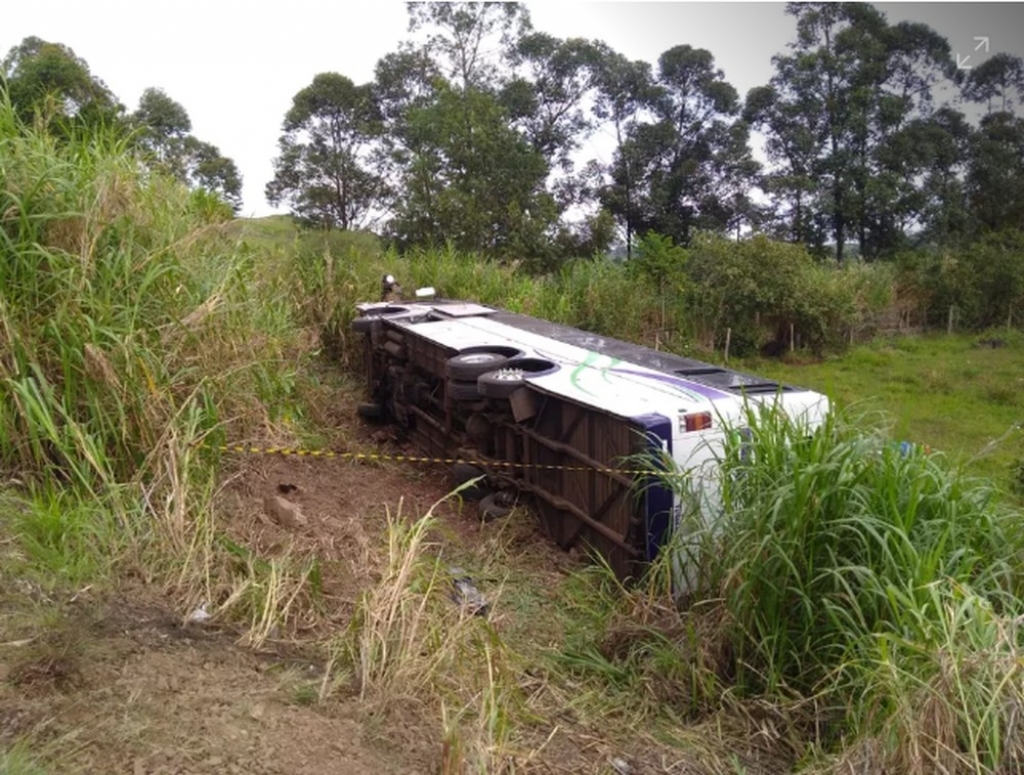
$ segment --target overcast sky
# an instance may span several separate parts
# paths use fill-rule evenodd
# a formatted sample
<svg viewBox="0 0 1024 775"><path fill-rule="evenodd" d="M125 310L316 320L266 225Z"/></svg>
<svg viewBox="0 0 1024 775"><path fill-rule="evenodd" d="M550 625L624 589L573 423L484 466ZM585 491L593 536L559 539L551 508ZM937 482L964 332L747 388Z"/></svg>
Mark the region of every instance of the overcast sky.
<svg viewBox="0 0 1024 775"><path fill-rule="evenodd" d="M188 110L195 135L235 160L244 178L244 215L265 215L273 212L262 194L271 174L281 123L295 93L322 71L338 71L360 84L372 79L375 62L407 37L407 13L403 2L319 2L299 0L264 5L216 0L184 0L156 5L108 0L43 0L16 3L6 2L0 21L0 56L29 35L70 46L132 111L145 87L160 87ZM527 4L535 28L556 36L600 39L630 58L655 62L661 52L682 43L710 50L727 78L742 95L772 77L771 57L794 39L795 21L784 13L783 2L656 3L559 1ZM988 56L1002 50L1024 57L1024 3L876 3L892 23L907 20L924 22L946 37L965 66L980 64ZM989 37L989 54L976 38Z"/></svg>

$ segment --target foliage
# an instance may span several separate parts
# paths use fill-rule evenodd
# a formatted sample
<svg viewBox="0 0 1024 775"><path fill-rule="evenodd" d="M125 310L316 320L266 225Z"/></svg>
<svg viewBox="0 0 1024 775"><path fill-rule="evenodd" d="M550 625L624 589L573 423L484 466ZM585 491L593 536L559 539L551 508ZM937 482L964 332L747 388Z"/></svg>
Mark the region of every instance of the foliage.
<svg viewBox="0 0 1024 775"><path fill-rule="evenodd" d="M944 326L948 320L950 308L954 308L957 325L978 329L1001 324L1011 325L1015 319L1020 324L1024 305L1024 233L1015 229L987 235L973 244L940 252L904 253L898 260L903 282L913 287L916 300L927 312L928 321L934 326Z"/></svg>
<svg viewBox="0 0 1024 775"><path fill-rule="evenodd" d="M428 37L423 51L438 63L442 75L455 83L460 90L484 90L495 78L498 71L493 52L506 52L516 40L532 28L528 10L522 3L481 2L459 2L436 4L425 4L409 2L409 31L425 31Z"/></svg>
<svg viewBox="0 0 1024 775"><path fill-rule="evenodd" d="M132 122L137 128L138 143L155 155L160 162L167 164L173 174L185 171L176 166L177 157L181 152L180 145L192 130L191 120L185 108L171 98L161 89L150 87L145 90L140 98L138 107L132 115Z"/></svg>
<svg viewBox="0 0 1024 775"><path fill-rule="evenodd" d="M819 352L828 345L841 345L844 334L856 320L857 306L856 289L835 266L816 264L803 247L772 241L762 235L736 242L704 234L696 239L687 261L686 305L693 310L697 329L720 344L727 327L732 329L733 351L738 355L747 354L762 343L761 326L771 332L770 338L779 343L789 343L791 325L803 344Z"/></svg>
<svg viewBox="0 0 1024 775"><path fill-rule="evenodd" d="M87 63L65 44L49 42L31 35L12 48L0 64L0 86L4 87L18 116L27 123L39 121L57 133L72 131L72 126L118 125L124 109L103 81L92 74Z"/></svg>
<svg viewBox="0 0 1024 775"><path fill-rule="evenodd" d="M821 250L829 237L835 244L836 258L843 260L847 242L855 239L863 256L871 258L898 247L920 214L916 182L929 168L917 154L906 152L912 118L928 119L934 85L954 72L949 43L924 25L905 23L890 26L881 11L868 4L791 3L786 10L797 20L797 38L793 53L774 57L776 72L769 86L753 90L747 97L747 118L768 132L769 157L780 166L769 173L767 188L779 198L783 231Z"/></svg>
<svg viewBox="0 0 1024 775"><path fill-rule="evenodd" d="M342 146L301 142L286 132L267 201L288 204L307 223L365 226L378 222L399 250L448 244L494 257L522 259L534 271L548 271L560 261L607 250L610 218L631 256L637 235L653 230L687 247L698 231L741 237L751 231L802 244L816 258L883 260L920 247L951 248L968 245L987 232L1021 227L1020 121L1008 112L1021 96L1023 64L1011 55L997 54L967 75L956 69L949 41L922 23L890 23L880 7L859 3L793 3L786 9L797 25L791 52L777 54L771 82L750 90L743 103L707 50L679 44L659 54L656 67L628 59L603 42L560 38L533 29L526 7L516 3L412 4L408 6L410 38L378 61L373 82L335 101L348 106ZM976 128L941 92L959 86L961 98L989 104L989 115ZM615 137L610 159L579 159L579 152L596 131ZM750 129L764 132L769 164L764 170L751 154ZM345 217L317 212L332 197L355 209ZM358 121L357 103L368 113Z"/></svg>
<svg viewBox="0 0 1024 775"><path fill-rule="evenodd" d="M289 203L294 215L303 223L328 228L350 229L365 225L386 192L383 182L371 171L370 158L381 129L381 116L372 91L368 86L357 86L349 79L337 73L322 73L314 77L313 82L296 94L283 124L284 133L279 140L280 156L274 161L275 175L266 188L267 199L272 204Z"/></svg>
<svg viewBox="0 0 1024 775"><path fill-rule="evenodd" d="M185 108L160 90L152 87L143 91L137 110L129 117L134 130L133 139L152 166L196 188L215 193L225 201L231 213L237 213L241 206L242 179L234 162L223 156L215 146L201 141L191 135L191 121Z"/></svg>
<svg viewBox="0 0 1024 775"><path fill-rule="evenodd" d="M638 242L635 257L629 260L626 265L629 274L645 277L657 287L666 291L670 289L680 292L680 280L684 273L687 254L685 249L674 244L671 237L650 230L642 236Z"/></svg>
<svg viewBox="0 0 1024 775"><path fill-rule="evenodd" d="M543 157L509 125L508 115L494 96L471 87L461 91L439 84L434 104L412 110L408 116L409 146L414 157L395 203L395 216L389 230L399 246L451 244L459 250L484 252L496 257L542 256L547 236L557 216L554 200L543 188L549 170Z"/></svg>
<svg viewBox="0 0 1024 775"><path fill-rule="evenodd" d="M1015 104L1019 105L1024 97L1024 63L1020 58L1004 52L997 52L977 66L972 68L963 86L963 94L966 99L978 103L987 103L988 113L1012 111Z"/></svg>
<svg viewBox="0 0 1024 775"><path fill-rule="evenodd" d="M639 189L632 206L636 216L631 231L653 230L671 236L678 244L687 245L694 229L730 230L736 225L744 196L759 165L751 158L746 123L730 120L740 112L737 94L715 67L711 52L682 44L663 53L658 59L657 97L652 100L653 123L634 123L621 145L612 175L614 188L606 194L609 204L627 200L626 192L615 193L615 187L635 186ZM617 208L612 211L624 217L626 212Z"/></svg>
<svg viewBox="0 0 1024 775"><path fill-rule="evenodd" d="M0 312L3 334L0 363L0 464L10 480L21 482L32 505L30 515L16 524L27 547L60 578L82 581L129 557L142 558L182 596L212 598L210 587L234 576L228 564L222 565L205 512L212 496L218 442L226 432L240 438L276 422L294 403L294 367L288 356L297 338L286 303L286 278L256 275L257 255L238 246L218 225L230 212L220 198L204 190L190 191L172 178L142 168L122 132L98 129L76 130L60 138L22 123L9 103L0 107Z"/></svg>
<svg viewBox="0 0 1024 775"><path fill-rule="evenodd" d="M747 408L743 433L726 434L720 462L721 511L715 515L694 514L681 550L689 567L687 599L693 607L721 601L727 625L723 632L732 659L727 670L739 692L780 696L794 691L847 715L835 720L856 736L879 739L888 760L912 759L992 772L1002 764L1021 761L1024 751L1012 732L1013 717L1023 698L1014 675L1022 646L1012 621L1020 614L1021 513L1002 509L989 488L917 446L894 444L858 419L834 413L815 431L765 406ZM665 480L688 498L683 478L670 477ZM827 747L840 742L838 735L825 735Z"/></svg>
<svg viewBox="0 0 1024 775"><path fill-rule="evenodd" d="M982 119L980 128L973 136L972 149L966 177L966 195L978 230L981 234L1010 229L1024 230L1024 158L1020 150L1024 145L1024 119L1005 112L991 114Z"/></svg>

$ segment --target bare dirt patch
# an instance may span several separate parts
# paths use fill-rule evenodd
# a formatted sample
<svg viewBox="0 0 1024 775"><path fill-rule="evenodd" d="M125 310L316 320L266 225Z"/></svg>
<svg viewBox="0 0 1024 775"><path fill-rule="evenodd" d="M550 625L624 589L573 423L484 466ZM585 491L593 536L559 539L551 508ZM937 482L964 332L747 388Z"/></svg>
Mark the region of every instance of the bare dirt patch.
<svg viewBox="0 0 1024 775"><path fill-rule="evenodd" d="M261 558L309 553L322 563L324 615L309 630L284 633L255 650L241 645L241 630L227 623L189 624L161 593L141 587L99 597L87 593L48 601L54 606L34 624L25 624L39 614L39 601L12 599L5 602L26 608L17 628L8 632L0 625L0 749L22 739L57 771L152 773L437 772L442 765L441 719L425 719L419 708L388 708L386 713L343 694L318 703L326 656L316 644L345 628L361 592L378 580L388 518L412 521L433 507L442 527L439 541L453 562L467 565L482 588L491 592L508 578L479 577L490 546L554 579L575 563L550 543L531 519L517 520L513 528L480 519L476 504L446 497L454 484L445 466L270 455L244 455L230 461L217 504L218 529ZM284 519L266 506L269 498L293 505L301 519ZM503 607L493 613L498 629L519 626ZM390 452L414 452L391 445Z"/></svg>
<svg viewBox="0 0 1024 775"><path fill-rule="evenodd" d="M68 609L56 632L75 646L74 683L50 680L54 672L30 654L31 645L4 648L0 656L6 663L41 666L34 671L15 667L0 686L0 745L27 735L35 749L44 751L57 771L159 773L426 772L432 765L422 751L378 750L364 741L364 724L345 705L309 706L307 687L322 675L322 665L302 654L271 650L259 652L237 647L235 633L184 626L158 602L138 603L139 592L134 599L107 599Z"/></svg>

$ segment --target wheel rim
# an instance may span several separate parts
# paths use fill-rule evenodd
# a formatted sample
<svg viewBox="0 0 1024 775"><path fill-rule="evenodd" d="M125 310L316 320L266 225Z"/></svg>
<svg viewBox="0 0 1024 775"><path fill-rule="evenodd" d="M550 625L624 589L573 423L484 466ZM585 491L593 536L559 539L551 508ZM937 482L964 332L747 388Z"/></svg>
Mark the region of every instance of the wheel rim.
<svg viewBox="0 0 1024 775"><path fill-rule="evenodd" d="M522 381L524 372L517 369L515 370L502 370L494 373L493 378L498 381L511 382Z"/></svg>

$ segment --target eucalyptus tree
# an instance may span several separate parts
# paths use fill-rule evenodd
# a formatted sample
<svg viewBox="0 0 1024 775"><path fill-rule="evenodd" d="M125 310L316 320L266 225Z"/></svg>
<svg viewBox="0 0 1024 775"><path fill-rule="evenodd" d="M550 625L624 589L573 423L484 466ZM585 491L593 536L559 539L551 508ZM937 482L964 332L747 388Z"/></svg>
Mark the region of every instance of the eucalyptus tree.
<svg viewBox="0 0 1024 775"><path fill-rule="evenodd" d="M389 231L401 245L449 243L465 251L481 251L500 256L535 255L544 251L545 239L558 215L554 200L544 187L549 168L543 157L510 125L508 113L493 94L473 88L459 90L441 83L431 104L411 109L406 120L410 155L402 184L393 201L394 216Z"/></svg>
<svg viewBox="0 0 1024 775"><path fill-rule="evenodd" d="M494 84L504 66L504 58L520 38L533 28L526 5L515 2L408 2L409 32L425 34L426 38L422 48L438 66L441 73L448 81L463 90L473 87L486 90Z"/></svg>
<svg viewBox="0 0 1024 775"><path fill-rule="evenodd" d="M600 202L621 224L624 230L627 258L631 258L634 240L640 221L639 204L640 174L639 170L640 158L636 148L625 143L646 116L660 95L650 64L642 60L632 61L603 43L598 43L599 56L595 72L596 95L593 107L595 118L611 127L616 143L615 157L607 169L596 163L591 168L595 179L603 178L606 172L611 182L595 184Z"/></svg>
<svg viewBox="0 0 1024 775"><path fill-rule="evenodd" d="M820 247L829 239L834 243L837 258L843 259L849 240L855 240L864 256L873 257L904 243L908 231L921 228L926 200L920 193L921 178L928 174L928 154L908 152L927 128L934 134L941 124L926 124L933 110L933 94L937 84L955 79L956 70L947 41L925 25L913 23L888 24L882 11L862 3L791 3L786 9L797 21L797 37L789 53L774 57L775 72L769 84L747 93L745 116L768 135L767 149L774 168L767 175L767 188L781 198L790 236Z"/></svg>
<svg viewBox="0 0 1024 775"><path fill-rule="evenodd" d="M968 101L987 104L988 113L999 112L1012 112L1015 105L1020 105L1024 95L1024 61L1019 57L1002 52L993 55L984 62L970 70L963 86L963 95Z"/></svg>
<svg viewBox="0 0 1024 775"><path fill-rule="evenodd" d="M162 89L151 87L144 90L140 98L138 108L130 115L130 121L135 130L137 144L151 155L159 164L163 165L174 174L185 175L185 139L190 136L192 124L186 108L166 94Z"/></svg>
<svg viewBox="0 0 1024 775"><path fill-rule="evenodd" d="M528 14L522 5L499 3L413 3L409 5L410 31L419 34L421 43L410 42L378 62L374 87L387 123L386 170L394 184L388 233L400 245L449 243L466 250L484 251L496 255L536 255L547 251L559 211L554 198L546 189L557 138L549 132L541 148L544 120L536 120L536 102L524 106L516 103L516 84L509 87L512 65L508 57L531 27ZM543 52L528 47L516 56L540 56Z"/></svg>
<svg viewBox="0 0 1024 775"><path fill-rule="evenodd" d="M237 213L241 206L242 178L233 160L222 155L216 146L198 139L191 134L192 124L186 109L159 88L149 87L142 93L138 107L129 117L135 143L149 165L173 176L190 186L203 188L219 194Z"/></svg>
<svg viewBox="0 0 1024 775"><path fill-rule="evenodd" d="M1024 119L1007 112L1000 111L984 117L972 138L966 180L967 196L970 215L977 233L986 233L1011 229L1024 230Z"/></svg>
<svg viewBox="0 0 1024 775"><path fill-rule="evenodd" d="M604 197L614 213L629 220L629 231L653 231L670 236L679 244L687 244L696 229L723 231L730 228L743 205L742 198L751 185L759 167L750 151L748 126L739 116L740 108L738 94L714 65L713 55L706 50L680 44L659 56L656 85L647 92L651 121L632 121L612 164L612 182Z"/></svg>
<svg viewBox="0 0 1024 775"><path fill-rule="evenodd" d="M346 76L329 72L316 75L311 84L297 93L283 123L283 133L279 141L280 154L274 161L274 178L266 185L266 198L273 205L287 203L295 217L307 224L330 228L349 229L366 225L384 200L387 193L385 182L374 172L373 161L383 127L382 116L371 85L357 86Z"/></svg>

